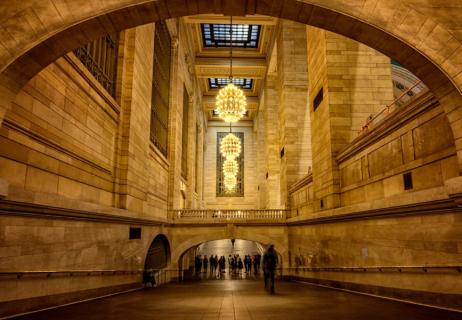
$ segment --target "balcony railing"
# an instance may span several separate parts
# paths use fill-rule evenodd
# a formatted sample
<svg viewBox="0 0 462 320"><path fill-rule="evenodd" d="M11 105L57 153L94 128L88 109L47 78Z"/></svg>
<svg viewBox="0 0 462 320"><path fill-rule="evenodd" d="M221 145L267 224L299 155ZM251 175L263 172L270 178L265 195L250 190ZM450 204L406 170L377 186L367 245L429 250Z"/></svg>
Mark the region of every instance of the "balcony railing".
<svg viewBox="0 0 462 320"><path fill-rule="evenodd" d="M416 83L406 90L390 104L388 105L378 113L369 117L366 121L365 125L358 131L358 135L364 134L371 128L375 126L388 116L389 114L398 109L407 105L418 98L430 91L421 81L416 82Z"/></svg>
<svg viewBox="0 0 462 320"><path fill-rule="evenodd" d="M175 223L228 223L232 222L261 223L282 223L286 221L287 215L287 210L279 209L255 210L199 210L179 209L169 211L169 220Z"/></svg>

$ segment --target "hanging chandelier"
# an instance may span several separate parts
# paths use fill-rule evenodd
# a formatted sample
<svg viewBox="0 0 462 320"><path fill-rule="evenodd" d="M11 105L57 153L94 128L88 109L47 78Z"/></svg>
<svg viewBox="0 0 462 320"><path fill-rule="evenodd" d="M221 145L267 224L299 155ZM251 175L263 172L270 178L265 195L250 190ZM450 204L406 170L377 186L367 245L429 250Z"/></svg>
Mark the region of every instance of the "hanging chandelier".
<svg viewBox="0 0 462 320"><path fill-rule="evenodd" d="M234 159L226 159L223 164L223 173L225 177L228 176L237 176L238 170L238 164L236 160Z"/></svg>
<svg viewBox="0 0 462 320"><path fill-rule="evenodd" d="M220 146L220 151L223 157L227 159L235 159L240 156L241 150L242 148L240 139L235 135L232 133L228 133L222 140Z"/></svg>
<svg viewBox="0 0 462 320"><path fill-rule="evenodd" d="M225 121L225 122L232 123L239 121L244 115L246 111L246 98L242 90L238 87L232 83L232 79L230 77L230 82L223 88L219 92L216 98L216 111L219 117Z"/></svg>
<svg viewBox="0 0 462 320"><path fill-rule="evenodd" d="M237 184L237 180L236 176L232 176L232 175L230 176L225 176L224 179L224 184L226 191L231 192L236 188Z"/></svg>
<svg viewBox="0 0 462 320"><path fill-rule="evenodd" d="M230 22L230 70L229 83L224 87L220 90L216 98L216 112L221 119L228 123L233 123L239 121L244 115L246 111L247 104L245 95L242 89L233 84L233 38L233 33L232 29L233 25L231 15Z"/></svg>

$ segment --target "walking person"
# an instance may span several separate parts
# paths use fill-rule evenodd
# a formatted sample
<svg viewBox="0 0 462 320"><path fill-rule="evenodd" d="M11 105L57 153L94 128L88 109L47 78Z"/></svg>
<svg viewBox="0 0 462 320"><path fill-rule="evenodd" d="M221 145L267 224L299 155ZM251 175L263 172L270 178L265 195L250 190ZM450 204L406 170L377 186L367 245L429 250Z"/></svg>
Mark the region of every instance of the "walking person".
<svg viewBox="0 0 462 320"><path fill-rule="evenodd" d="M272 294L276 293L275 292L274 284L275 278L275 274L278 261L277 255L274 249L274 245L270 244L268 249L265 253L263 257L263 267L265 286L265 290L269 291Z"/></svg>
<svg viewBox="0 0 462 320"><path fill-rule="evenodd" d="M242 270L244 266L241 258L239 258L238 261L237 266L238 264L238 272L240 276L242 274Z"/></svg>

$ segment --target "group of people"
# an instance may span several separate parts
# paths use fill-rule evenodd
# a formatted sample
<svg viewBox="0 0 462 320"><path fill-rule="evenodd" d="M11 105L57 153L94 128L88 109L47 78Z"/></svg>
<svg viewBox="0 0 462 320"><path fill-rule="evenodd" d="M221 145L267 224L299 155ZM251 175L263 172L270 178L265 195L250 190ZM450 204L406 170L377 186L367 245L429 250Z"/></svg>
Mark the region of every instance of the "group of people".
<svg viewBox="0 0 462 320"><path fill-rule="evenodd" d="M248 254L242 259L238 254L232 255L230 254L227 259L223 256L220 257L211 255L210 257L198 255L195 258L195 269L196 275L210 271L211 274L220 274L225 273L226 265L228 263L228 269L229 273L233 275L241 274L245 268L245 273L249 274L253 272L256 274L258 274L260 268L261 260L261 255L257 254L252 256Z"/></svg>
<svg viewBox="0 0 462 320"><path fill-rule="evenodd" d="M278 263L278 257L273 245L269 245L269 246L263 257L259 254L251 256L247 254L243 259L237 254L233 255L229 255L227 261L224 256L218 257L217 255L208 257L199 255L195 256L195 267L196 275L198 276L202 273L207 273L210 265L210 274L219 277L225 272L226 262L228 263L228 272L232 275L242 275L243 269L245 269L245 274L251 274L253 269L254 274L258 275L261 263L264 275L265 288L269 293L274 294L275 290L274 286L276 270Z"/></svg>

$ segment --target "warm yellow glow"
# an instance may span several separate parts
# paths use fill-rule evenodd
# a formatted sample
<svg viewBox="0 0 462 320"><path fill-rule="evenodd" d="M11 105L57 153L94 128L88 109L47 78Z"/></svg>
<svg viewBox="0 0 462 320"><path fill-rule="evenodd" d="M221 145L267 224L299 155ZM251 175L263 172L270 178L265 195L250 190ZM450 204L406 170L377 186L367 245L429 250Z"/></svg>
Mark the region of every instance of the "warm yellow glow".
<svg viewBox="0 0 462 320"><path fill-rule="evenodd" d="M238 164L236 160L234 159L226 159L223 164L223 172L224 176L236 176L238 172Z"/></svg>
<svg viewBox="0 0 462 320"><path fill-rule="evenodd" d="M224 185L227 192L232 191L236 188L237 184L237 180L236 176L225 176L224 179Z"/></svg>
<svg viewBox="0 0 462 320"><path fill-rule="evenodd" d="M223 156L227 159L234 159L236 158L240 155L242 147L241 146L241 142L239 138L235 135L231 133L230 133L224 137L221 142L220 147L220 151Z"/></svg>
<svg viewBox="0 0 462 320"><path fill-rule="evenodd" d="M220 90L216 98L216 111L218 114L218 116L226 122L230 123L239 121L245 113L247 104L245 94L241 89L230 82L227 86L221 89Z"/></svg>

